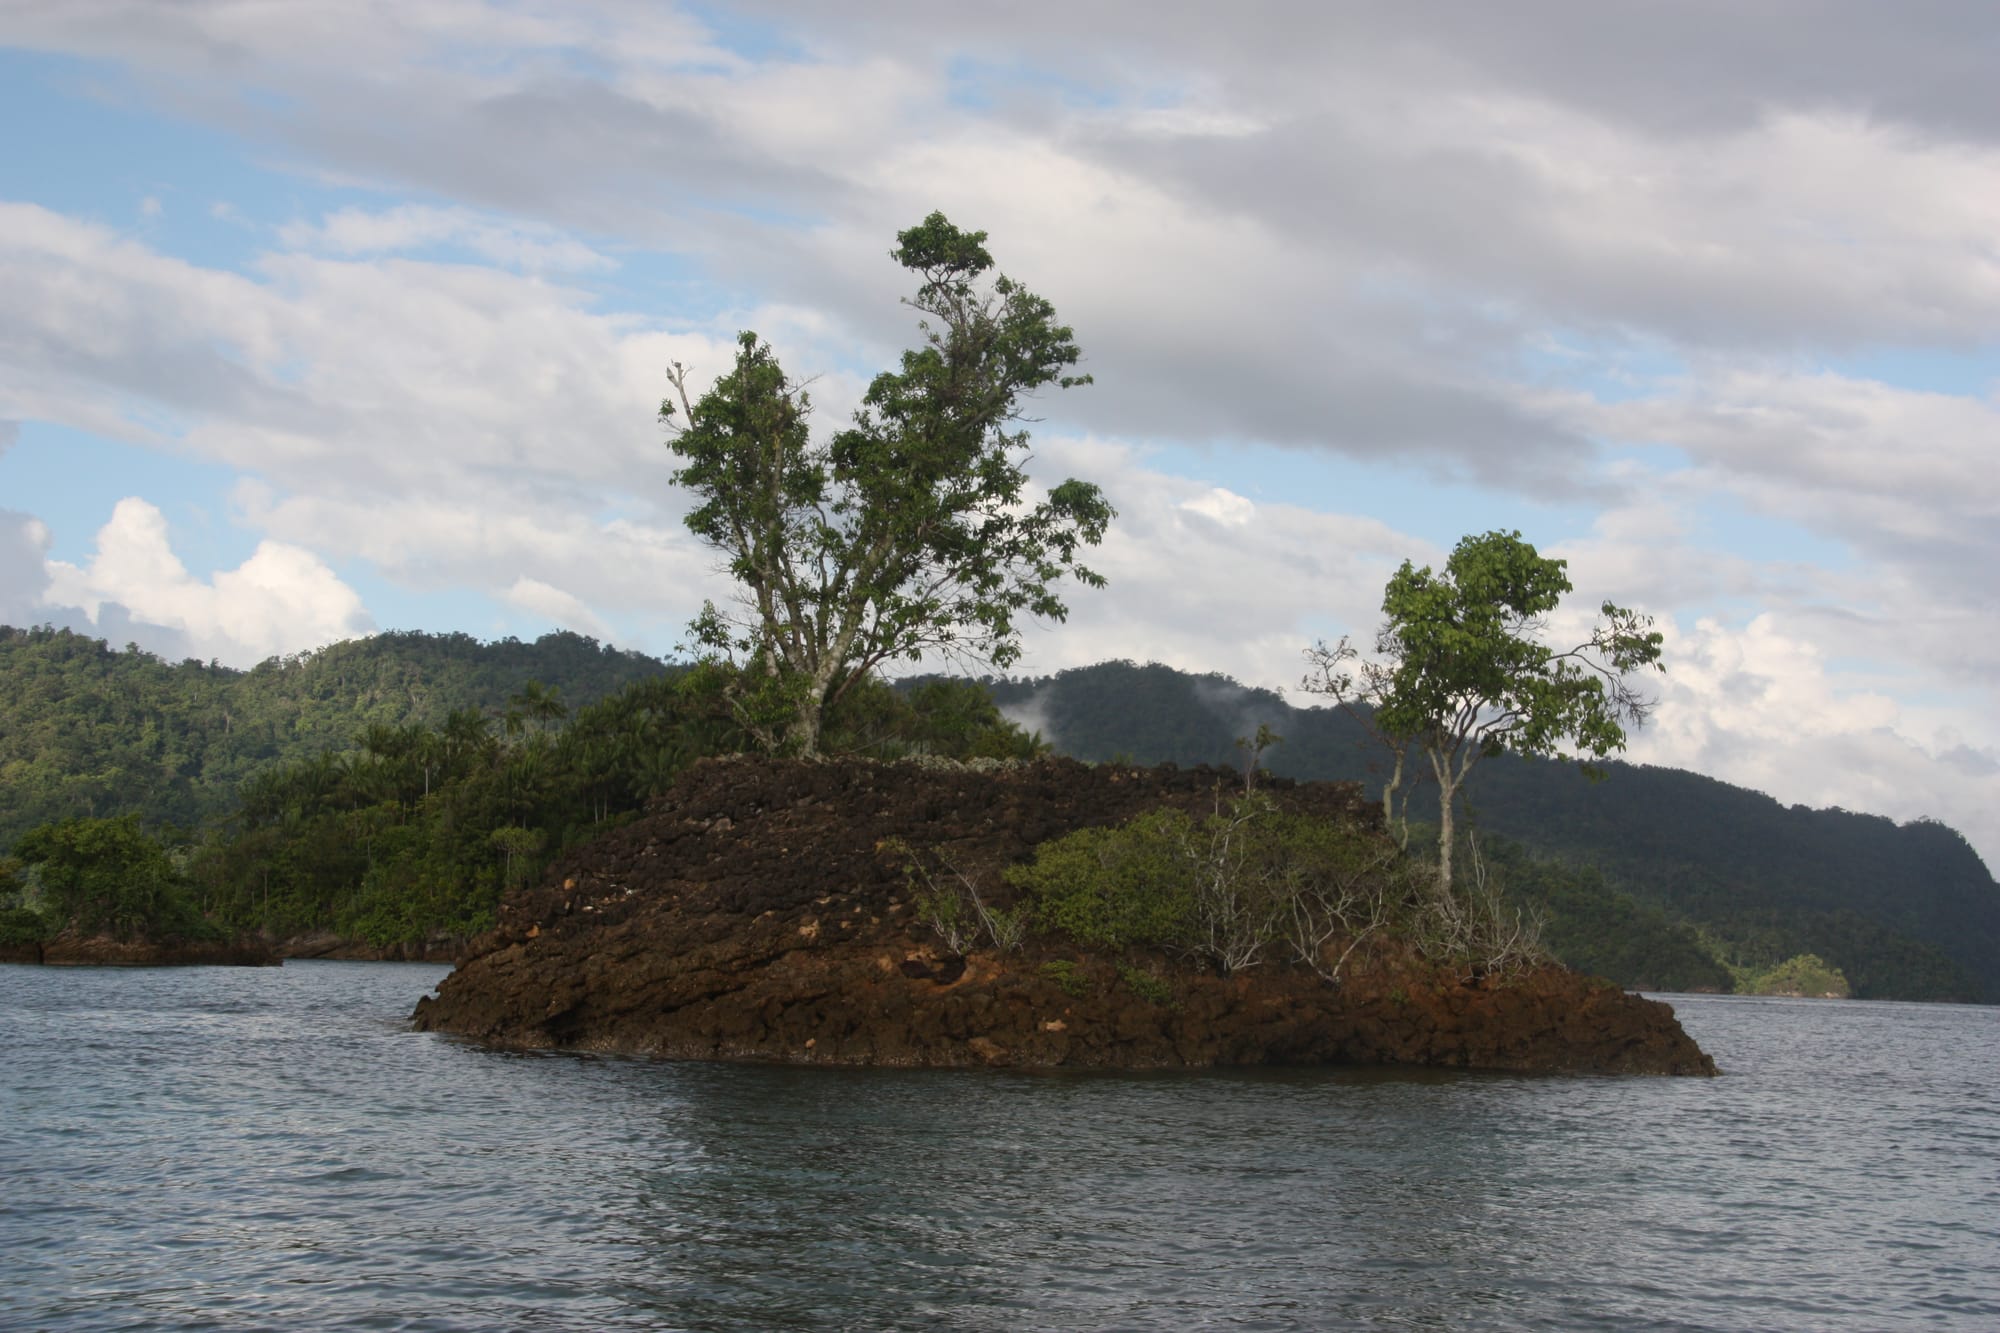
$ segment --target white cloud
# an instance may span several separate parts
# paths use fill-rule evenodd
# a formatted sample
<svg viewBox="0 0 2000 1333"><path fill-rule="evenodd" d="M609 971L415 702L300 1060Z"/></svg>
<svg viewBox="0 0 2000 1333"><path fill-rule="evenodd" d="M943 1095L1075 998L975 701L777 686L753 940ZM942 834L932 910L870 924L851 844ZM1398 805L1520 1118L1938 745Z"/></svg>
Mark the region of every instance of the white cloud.
<svg viewBox="0 0 2000 1333"><path fill-rule="evenodd" d="M1223 487L1212 487L1205 493L1181 502L1181 508L1189 512L1199 514L1228 527L1243 527L1256 519L1257 507L1252 501Z"/></svg>
<svg viewBox="0 0 2000 1333"><path fill-rule="evenodd" d="M270 656L369 633L375 628L357 594L313 553L293 545L266 539L238 569L218 572L206 583L191 576L174 552L163 514L143 499L122 500L97 536L96 552L85 567L54 560L47 564L48 583L41 600L51 606L80 608L93 624L101 622L107 604L126 609L137 620L178 632L196 654L244 667Z"/></svg>
<svg viewBox="0 0 2000 1333"><path fill-rule="evenodd" d="M8 509L0 509L0 623L19 627L38 623L47 616L41 606L41 596L48 583L46 557L52 540L47 526L32 515Z"/></svg>
<svg viewBox="0 0 2000 1333"><path fill-rule="evenodd" d="M564 628L593 637L609 638L609 630L605 623L577 596L539 580L521 576L503 594L505 600L516 607L547 619Z"/></svg>
<svg viewBox="0 0 2000 1333"><path fill-rule="evenodd" d="M289 248L346 256L408 253L443 246L460 246L493 263L528 272L593 270L613 267L612 260L552 227L497 219L465 209L407 205L380 211L344 207L318 223L294 222L280 228L280 240Z"/></svg>
<svg viewBox="0 0 2000 1333"><path fill-rule="evenodd" d="M1944 727L1876 687L1864 674L1835 667L1813 638L1766 612L1737 625L1706 617L1684 634L1669 626L1664 675L1658 678L1659 708L1650 723L1634 735L1628 758L1696 771L1769 793L1782 801L1817 807L1835 805L1906 820L1930 815L1959 828L1990 860L2000 843L2000 728L1987 723L1975 737Z"/></svg>
<svg viewBox="0 0 2000 1333"><path fill-rule="evenodd" d="M1312 640L1357 624L1372 627L1385 580L1401 558L1432 555L1426 543L1369 517L1323 512L1285 503L1256 504L1224 490L1151 469L1140 452L1113 442L1056 437L1041 441L1035 476L1049 483L1071 475L1099 484L1119 514L1102 547L1084 552L1084 562L1109 580L1105 591L1070 586L1065 596L1071 615L1061 626L1038 626L1026 632L1021 672L1039 674L1110 659L1156 661L1199 672L1221 671L1251 685L1294 687L1303 672L1302 651Z"/></svg>
<svg viewBox="0 0 2000 1333"><path fill-rule="evenodd" d="M585 296L528 276L397 259L334 261L293 254L267 257L255 278L202 269L34 206L0 205L0 296L13 314L13 353L0 367L0 414L31 416L129 440L161 444L247 473L237 501L252 522L334 556L360 555L421 586L460 576L499 591L520 573L571 564L559 586L609 588L685 617L686 582L705 566L680 532L667 478L673 468L655 417L669 361L688 361L712 376L732 362L729 339L649 329L633 318L589 314ZM604 565L600 578L581 577L591 563Z"/></svg>

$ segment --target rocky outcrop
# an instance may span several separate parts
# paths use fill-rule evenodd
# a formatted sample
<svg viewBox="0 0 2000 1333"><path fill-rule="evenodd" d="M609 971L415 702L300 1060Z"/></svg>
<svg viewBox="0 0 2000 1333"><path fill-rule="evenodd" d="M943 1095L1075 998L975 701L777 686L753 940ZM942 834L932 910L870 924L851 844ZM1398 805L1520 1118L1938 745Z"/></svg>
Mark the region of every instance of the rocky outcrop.
<svg viewBox="0 0 2000 1333"><path fill-rule="evenodd" d="M251 936L228 940L142 939L121 940L110 936L82 936L66 930L42 942L37 961L47 965L82 966L277 966L283 959L264 942Z"/></svg>
<svg viewBox="0 0 2000 1333"><path fill-rule="evenodd" d="M417 941L404 941L383 945L328 932L278 939L271 948L283 959L354 961L427 962L449 963L463 951L468 941L462 937L440 934Z"/></svg>
<svg viewBox="0 0 2000 1333"><path fill-rule="evenodd" d="M1680 1029L1668 1007L1554 966L1503 981L1448 974L1393 946L1373 956L1336 989L1305 968L1272 964L1224 976L1159 955L1093 956L1052 938L1012 951L953 956L919 915L897 841L942 852L957 869L989 876L1039 843L1084 826L1115 824L1161 804L1206 811L1235 774L1051 762L979 772L959 767L734 760L701 763L642 820L584 847L503 908L500 928L475 942L415 1016L416 1025L505 1046L844 1064L1183 1067L1280 1063L1408 1063L1503 1069L1713 1074L1713 1064ZM1354 785L1266 783L1282 805L1329 818L1380 821Z"/></svg>

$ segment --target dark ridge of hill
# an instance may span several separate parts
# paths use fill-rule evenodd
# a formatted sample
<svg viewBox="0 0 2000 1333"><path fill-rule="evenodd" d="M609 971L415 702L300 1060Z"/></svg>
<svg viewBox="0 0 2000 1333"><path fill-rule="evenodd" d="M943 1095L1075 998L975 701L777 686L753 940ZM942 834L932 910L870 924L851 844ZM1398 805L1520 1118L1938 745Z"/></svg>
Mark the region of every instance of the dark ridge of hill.
<svg viewBox="0 0 2000 1333"><path fill-rule="evenodd" d="M190 826L234 808L239 783L260 767L348 747L369 726L440 722L455 709L497 713L531 680L560 688L562 701L574 710L669 668L663 662L567 632L487 644L464 634L390 632L265 661L247 672L195 660L173 663L132 647L121 651L69 630L0 628L0 850L32 826L63 818L139 812L148 823Z"/></svg>
<svg viewBox="0 0 2000 1333"><path fill-rule="evenodd" d="M2000 886L1961 834L1933 820L1906 823L1838 809L1788 807L1764 794L1683 771L1614 762L1605 781L1589 782L1568 765L1503 755L1476 768L1467 793L1478 827L1577 869L1597 867L1629 905L1592 929L1608 943L1622 930L1678 930L1679 954L1697 930L1708 936L1713 961L1767 966L1799 953L1817 953L1845 971L1859 998L2000 1000ZM1382 764L1362 725L1336 708L1294 708L1274 691L1247 688L1222 675L1194 675L1156 664L1112 662L1038 678L986 682L1002 711L1065 754L1088 761L1240 764L1237 741L1267 724L1285 740L1264 757L1271 773L1304 780L1363 780L1379 791ZM1412 813L1434 818L1435 793L1420 791ZM1671 974L1687 975L1686 956Z"/></svg>

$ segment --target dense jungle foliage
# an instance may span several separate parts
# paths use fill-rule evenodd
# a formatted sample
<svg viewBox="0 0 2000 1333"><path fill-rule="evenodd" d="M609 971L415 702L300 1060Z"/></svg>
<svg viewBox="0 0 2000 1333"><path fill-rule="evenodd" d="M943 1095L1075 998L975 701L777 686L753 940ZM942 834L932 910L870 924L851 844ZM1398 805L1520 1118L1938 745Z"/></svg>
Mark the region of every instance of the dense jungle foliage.
<svg viewBox="0 0 2000 1333"><path fill-rule="evenodd" d="M63 924L115 934L187 935L196 921L284 938L330 933L380 946L470 935L490 925L501 894L578 840L632 817L696 758L746 748L726 701L727 672L718 668L670 669L655 660L605 652L585 638L552 635L535 645L481 645L459 636L389 636L366 652L328 650L239 673L109 651L74 636L38 631L9 640L31 663L36 696L57 716L36 725L56 754L36 757L58 793L90 790L82 780L67 782L54 761L78 755L84 743L61 733L95 717L88 744L124 785L92 791L98 803L81 815L69 810L12 838L13 862L0 865L0 927L16 938L44 937ZM903 692L879 683L852 692L828 720L828 739L848 753L1009 757L1031 753L1032 742L1000 717L980 687L938 681ZM143 910L80 911L67 862L49 850L77 843L123 848ZM579 696L603 696L571 713L565 687L522 678L528 667L581 664ZM144 773L161 749L185 757L149 802ZM121 730L107 714L119 703L143 719ZM114 860L98 857L93 882L115 879Z"/></svg>
<svg viewBox="0 0 2000 1333"><path fill-rule="evenodd" d="M462 634L387 633L267 661L246 672L197 661L170 663L132 647L120 651L69 630L0 628L0 848L37 825L66 818L140 813L146 823L191 827L236 809L240 784L267 766L349 748L367 727L438 726L456 710L498 716L529 680L559 686L564 703L579 708L666 670L661 662L568 633L549 634L532 643L508 640L487 644Z"/></svg>
<svg viewBox="0 0 2000 1333"><path fill-rule="evenodd" d="M236 671L196 662L174 664L62 631L0 629L0 852L0 936L45 933L50 919L19 904L50 904L47 874L19 856L29 830L71 820L116 822L105 846L146 839L173 869L157 899L164 922L178 894L201 920L288 936L326 931L383 945L472 932L486 924L502 891L581 838L633 815L694 757L742 747L714 679L567 633L485 645L464 635L385 634ZM1595 785L1553 764L1502 757L1483 765L1470 784L1480 857L1512 897L1542 914L1545 943L1565 962L1645 989L1735 989L1801 955L1816 955L1864 997L2000 999L2000 891L1963 838L1943 825L1794 807L1696 775L1620 764ZM1291 777L1371 778L1367 733L1336 709L1291 709L1279 695L1155 666L1109 663L1034 681L920 682L864 690L830 722L829 747L867 753L1020 754L1034 744L999 717L995 703L1059 751L1088 760L1241 764L1239 741L1266 726L1284 738L1260 756L1266 770Z"/></svg>

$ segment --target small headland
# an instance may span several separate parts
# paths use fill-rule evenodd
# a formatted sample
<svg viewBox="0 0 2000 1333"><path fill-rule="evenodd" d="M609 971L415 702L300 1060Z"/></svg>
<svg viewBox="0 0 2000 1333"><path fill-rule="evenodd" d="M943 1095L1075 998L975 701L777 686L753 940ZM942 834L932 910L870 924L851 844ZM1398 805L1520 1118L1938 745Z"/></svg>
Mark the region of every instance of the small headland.
<svg viewBox="0 0 2000 1333"><path fill-rule="evenodd" d="M81 934L67 929L41 941L20 941L0 951L0 962L35 963L52 966L276 966L282 964L283 956L254 935L219 939L181 938L120 937L110 934Z"/></svg>
<svg viewBox="0 0 2000 1333"><path fill-rule="evenodd" d="M1032 859L1036 848L1085 828L1110 828L1163 808L1202 818L1243 787L1240 775L1212 770L1089 765L1061 759L988 767L926 763L806 762L740 758L699 762L640 820L581 847L503 904L498 928L472 942L436 995L418 1003L415 1025L505 1047L848 1065L1155 1068L1317 1063L1434 1065L1504 1070L1714 1074L1714 1064L1681 1030L1670 1007L1549 963L1501 975L1436 961L1388 930L1366 939L1336 968L1326 964L1352 941L1331 937L1318 969L1274 950L1228 972L1181 949L1085 946L1037 916L1003 872ZM1258 791L1284 813L1340 825L1345 836L1387 849L1378 811L1354 785L1263 779ZM973 886L979 905L1028 925L1005 944L939 928L939 883Z"/></svg>

